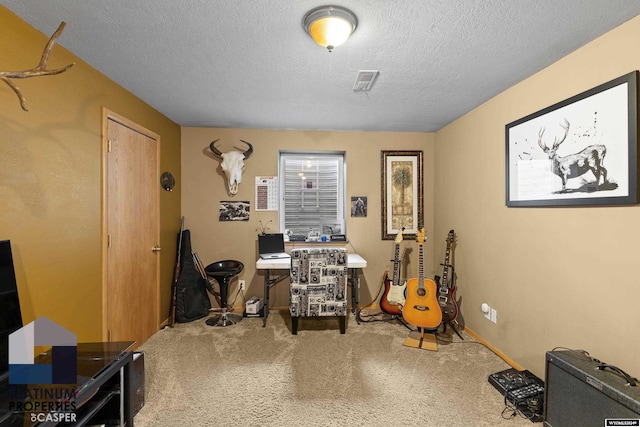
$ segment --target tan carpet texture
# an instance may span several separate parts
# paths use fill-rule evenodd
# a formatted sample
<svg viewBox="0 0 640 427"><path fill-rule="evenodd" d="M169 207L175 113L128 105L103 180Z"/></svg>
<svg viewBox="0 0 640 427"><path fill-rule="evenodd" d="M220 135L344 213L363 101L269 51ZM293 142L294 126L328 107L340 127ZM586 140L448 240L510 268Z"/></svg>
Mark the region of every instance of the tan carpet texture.
<svg viewBox="0 0 640 427"><path fill-rule="evenodd" d="M140 348L145 354L146 391L145 405L135 418L135 427L246 426L495 426L527 427L535 424L519 415L509 419L512 410L505 411L504 398L486 381L489 374L509 368L501 358L463 332L464 341L456 335L442 334L437 339L437 352L404 346L410 331L398 322L357 323L352 314L348 319L346 334L340 335L337 318L301 318L297 337L291 334L291 320L287 312L272 311L264 328L260 318L244 319L238 324L224 329L207 326L203 319L159 331Z"/></svg>

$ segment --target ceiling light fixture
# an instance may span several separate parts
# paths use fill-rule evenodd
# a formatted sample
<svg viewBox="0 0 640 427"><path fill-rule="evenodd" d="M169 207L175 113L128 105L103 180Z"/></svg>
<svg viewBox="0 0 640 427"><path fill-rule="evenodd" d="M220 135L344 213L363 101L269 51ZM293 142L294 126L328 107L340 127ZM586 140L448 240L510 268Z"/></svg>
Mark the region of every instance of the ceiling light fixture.
<svg viewBox="0 0 640 427"><path fill-rule="evenodd" d="M347 9L339 6L321 6L310 11L304 16L303 23L305 30L319 46L326 47L331 52L333 48L342 45L356 29L357 25L357 19L354 13Z"/></svg>

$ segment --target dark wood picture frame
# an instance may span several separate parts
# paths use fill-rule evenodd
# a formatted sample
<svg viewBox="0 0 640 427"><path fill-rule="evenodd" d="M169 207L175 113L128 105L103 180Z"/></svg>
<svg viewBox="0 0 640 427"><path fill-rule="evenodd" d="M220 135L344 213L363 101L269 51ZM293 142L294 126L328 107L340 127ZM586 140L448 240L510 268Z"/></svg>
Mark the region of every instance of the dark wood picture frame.
<svg viewBox="0 0 640 427"><path fill-rule="evenodd" d="M591 205L617 205L638 203L637 167L638 161L637 138L638 114L638 71L634 71L506 125L506 206L513 207Z"/></svg>
<svg viewBox="0 0 640 427"><path fill-rule="evenodd" d="M381 155L381 178L382 208L381 212L382 240L394 240L399 231L403 230L403 239L415 240L419 227L424 225L423 208L424 210L423 151L396 151L382 150Z"/></svg>

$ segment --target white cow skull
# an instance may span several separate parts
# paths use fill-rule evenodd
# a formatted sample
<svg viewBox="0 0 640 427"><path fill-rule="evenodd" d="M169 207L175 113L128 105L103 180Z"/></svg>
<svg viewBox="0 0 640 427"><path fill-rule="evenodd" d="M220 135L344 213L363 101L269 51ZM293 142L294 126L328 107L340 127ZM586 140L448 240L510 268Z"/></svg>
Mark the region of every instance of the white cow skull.
<svg viewBox="0 0 640 427"><path fill-rule="evenodd" d="M230 151L226 153L223 153L215 147L215 143L220 140L218 138L210 143L210 149L216 157L222 160L221 164L220 164L227 178L229 193L234 196L238 190L238 186L241 182L242 178L242 173L244 169L244 160L250 157L253 151L253 147L251 143L241 140L244 143L250 147L245 152L235 151Z"/></svg>

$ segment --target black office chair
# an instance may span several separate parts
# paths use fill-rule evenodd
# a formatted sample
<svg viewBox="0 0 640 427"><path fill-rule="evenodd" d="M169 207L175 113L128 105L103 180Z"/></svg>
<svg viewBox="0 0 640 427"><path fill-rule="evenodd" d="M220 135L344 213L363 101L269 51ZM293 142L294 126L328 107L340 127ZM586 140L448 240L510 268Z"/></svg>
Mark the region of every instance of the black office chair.
<svg viewBox="0 0 640 427"><path fill-rule="evenodd" d="M210 264L205 268L205 272L208 278L212 278L216 280L220 287L220 301L221 309L220 314L207 319L206 324L210 326L224 327L233 325L239 322L243 317L236 314L232 314L228 310L228 293L230 281L243 271L244 267L242 262L234 260L224 260Z"/></svg>

